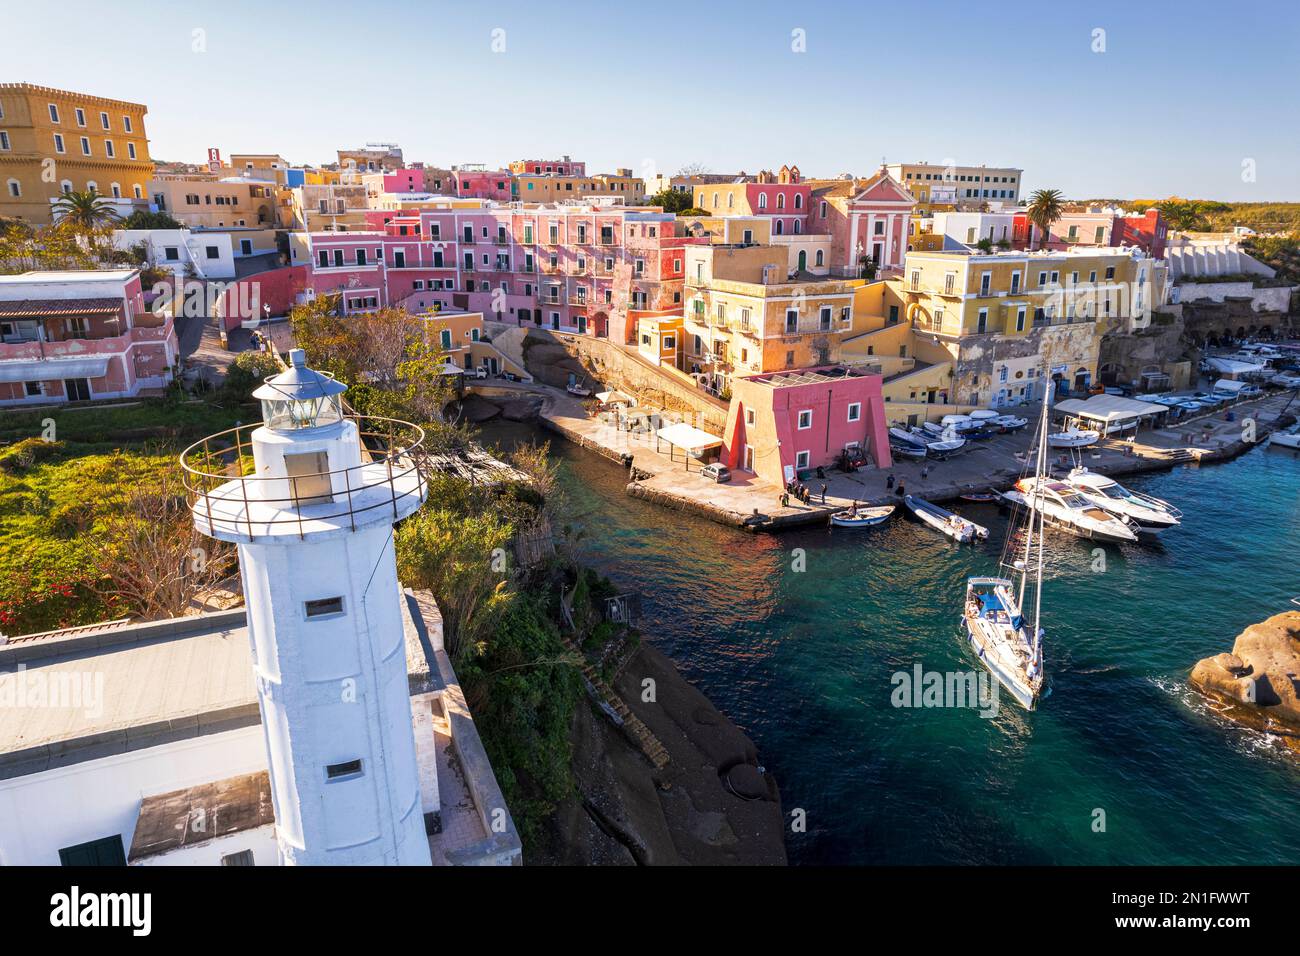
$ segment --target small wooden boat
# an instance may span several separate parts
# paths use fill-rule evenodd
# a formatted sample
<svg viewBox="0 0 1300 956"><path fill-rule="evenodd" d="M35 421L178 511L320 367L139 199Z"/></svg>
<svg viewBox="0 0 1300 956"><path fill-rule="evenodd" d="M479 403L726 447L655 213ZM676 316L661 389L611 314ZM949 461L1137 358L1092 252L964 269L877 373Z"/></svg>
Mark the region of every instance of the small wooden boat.
<svg viewBox="0 0 1300 956"><path fill-rule="evenodd" d="M960 500L977 503L989 503L999 501L999 495L991 492L969 492L959 495Z"/></svg>
<svg viewBox="0 0 1300 956"><path fill-rule="evenodd" d="M972 541L977 538L988 538L987 529L930 502L908 494L904 498L904 503L916 517L936 530L957 541L963 543Z"/></svg>
<svg viewBox="0 0 1300 956"><path fill-rule="evenodd" d="M856 508L834 513L830 517L831 526L847 528L859 528L877 525L885 521L896 510L894 505Z"/></svg>

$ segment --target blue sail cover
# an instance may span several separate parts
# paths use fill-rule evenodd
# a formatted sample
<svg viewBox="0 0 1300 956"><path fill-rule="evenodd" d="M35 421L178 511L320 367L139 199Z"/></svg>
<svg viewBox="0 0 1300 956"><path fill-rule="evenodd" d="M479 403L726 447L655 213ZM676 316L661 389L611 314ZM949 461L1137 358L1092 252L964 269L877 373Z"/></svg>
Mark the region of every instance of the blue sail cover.
<svg viewBox="0 0 1300 956"><path fill-rule="evenodd" d="M983 592L979 596L982 606L983 613L989 613L997 611L1006 610L999 596L994 592Z"/></svg>

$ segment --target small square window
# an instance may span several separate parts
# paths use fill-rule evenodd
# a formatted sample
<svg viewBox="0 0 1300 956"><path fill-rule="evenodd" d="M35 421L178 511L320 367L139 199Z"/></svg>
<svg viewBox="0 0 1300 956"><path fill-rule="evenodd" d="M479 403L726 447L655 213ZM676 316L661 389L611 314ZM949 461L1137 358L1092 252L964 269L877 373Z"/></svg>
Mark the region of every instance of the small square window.
<svg viewBox="0 0 1300 956"><path fill-rule="evenodd" d="M803 410L798 413L798 429L803 430L812 427L812 410Z"/></svg>
<svg viewBox="0 0 1300 956"><path fill-rule="evenodd" d="M360 758L336 764L327 765L326 770L327 780L336 780L359 776L363 773L362 761Z"/></svg>
<svg viewBox="0 0 1300 956"><path fill-rule="evenodd" d="M329 598L304 601L305 616L309 619L341 614L343 613L343 600L342 595Z"/></svg>

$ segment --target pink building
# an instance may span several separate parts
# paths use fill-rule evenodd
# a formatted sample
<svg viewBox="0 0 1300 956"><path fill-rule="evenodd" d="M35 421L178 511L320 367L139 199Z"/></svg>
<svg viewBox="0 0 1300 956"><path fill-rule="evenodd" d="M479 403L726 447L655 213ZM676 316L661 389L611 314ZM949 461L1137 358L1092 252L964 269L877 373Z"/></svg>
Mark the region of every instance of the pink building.
<svg viewBox="0 0 1300 956"><path fill-rule="evenodd" d="M340 292L346 312L398 305L414 312L436 308L481 312L495 320L628 341L636 329L628 320L628 310L681 309L685 246L708 241L679 234L675 216L652 209L594 202L552 205L486 204L475 208L437 208L402 214L384 214L382 228L364 232L323 232L309 234L312 268L311 289L317 294Z"/></svg>
<svg viewBox="0 0 1300 956"><path fill-rule="evenodd" d="M454 194L462 198L475 198L505 202L511 201L513 197L513 175L507 170L487 170L479 166L463 166L452 170L452 175L455 187Z"/></svg>
<svg viewBox="0 0 1300 956"><path fill-rule="evenodd" d="M171 316L157 316L146 309L138 270L33 272L0 277L0 405L37 404L135 396L146 390L163 388L171 381L178 358L178 344Z"/></svg>
<svg viewBox="0 0 1300 956"><path fill-rule="evenodd" d="M829 233L832 237L831 266L833 276L855 276L860 274L864 257L875 261L882 271L901 270L906 253L910 219L916 201L906 189L882 169L872 178L820 187L813 192L808 231L816 233Z"/></svg>
<svg viewBox="0 0 1300 956"><path fill-rule="evenodd" d="M1014 244L1021 248L1063 249L1078 246L1116 247L1125 245L1141 247L1151 258L1164 259L1167 242L1167 226L1159 209L1151 208L1140 214L1130 214L1112 211L1066 212L1052 225L1046 243L1039 228L1030 223L1025 213L1017 213L1013 222Z"/></svg>
<svg viewBox="0 0 1300 956"><path fill-rule="evenodd" d="M880 375L842 367L828 366L734 378L721 460L731 469L751 472L764 481L780 487L802 471L835 464L846 450L858 453L882 469L892 465Z"/></svg>

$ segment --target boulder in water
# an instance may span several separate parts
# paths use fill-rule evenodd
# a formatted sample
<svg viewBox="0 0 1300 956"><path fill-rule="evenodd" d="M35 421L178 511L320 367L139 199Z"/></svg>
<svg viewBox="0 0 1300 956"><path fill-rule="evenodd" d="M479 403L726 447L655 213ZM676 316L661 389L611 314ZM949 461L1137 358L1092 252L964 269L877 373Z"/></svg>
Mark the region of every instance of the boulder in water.
<svg viewBox="0 0 1300 956"><path fill-rule="evenodd" d="M1278 614L1248 628L1237 637L1231 653L1223 653L1200 660L1191 671L1190 681L1200 692L1226 705L1224 715L1245 725L1279 735L1293 748L1300 749L1300 612L1292 611Z"/></svg>

